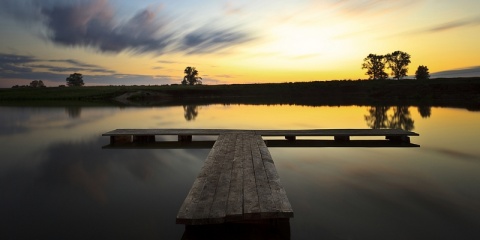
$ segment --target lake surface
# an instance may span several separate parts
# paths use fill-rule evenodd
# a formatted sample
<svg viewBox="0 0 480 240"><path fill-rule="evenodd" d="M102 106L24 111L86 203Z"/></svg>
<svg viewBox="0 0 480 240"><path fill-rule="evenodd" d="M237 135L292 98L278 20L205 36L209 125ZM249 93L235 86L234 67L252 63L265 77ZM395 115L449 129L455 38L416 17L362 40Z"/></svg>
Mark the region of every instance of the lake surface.
<svg viewBox="0 0 480 240"><path fill-rule="evenodd" d="M480 113L463 109L418 107L320 106L316 107L281 105L220 105L190 106L168 107L83 107L56 108L52 107L0 107L0 239L181 239L185 230L184 226L175 224L176 215L210 149L101 149L110 142L102 133L118 128L212 128L267 129L362 128L398 127L419 133L420 137L412 137L412 143L419 144L420 148L269 148L295 214L290 222L289 239L480 239L480 147L478 140L480 133Z"/></svg>

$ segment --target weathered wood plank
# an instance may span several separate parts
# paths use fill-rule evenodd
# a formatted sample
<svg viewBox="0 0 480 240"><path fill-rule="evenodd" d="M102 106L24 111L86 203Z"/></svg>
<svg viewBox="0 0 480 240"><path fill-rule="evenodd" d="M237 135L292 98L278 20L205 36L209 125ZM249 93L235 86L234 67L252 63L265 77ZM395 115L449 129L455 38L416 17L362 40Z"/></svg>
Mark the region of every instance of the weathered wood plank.
<svg viewBox="0 0 480 240"><path fill-rule="evenodd" d="M233 166L230 185L230 189L228 197L226 217L227 217L226 221L237 221L243 219L243 201L244 197L243 192L243 185L244 179L243 166L245 157L243 153L243 149L245 142L245 134L238 134L236 140L234 157L233 162Z"/></svg>
<svg viewBox="0 0 480 240"><path fill-rule="evenodd" d="M253 164L255 175L255 179L258 195L261 218L274 218L278 210L276 209L272 199L272 192L269 185L268 180L263 162L260 151L260 147L256 141L255 135L251 135L250 138L251 138L250 143L251 147Z"/></svg>
<svg viewBox="0 0 480 240"><path fill-rule="evenodd" d="M244 219L250 219L259 218L260 214L259 199L257 190L256 181L253 163L253 158L252 154L251 145L248 141L250 134L248 135L244 135L245 141L243 147L244 163L243 161L244 191L244 200L243 198L244 206Z"/></svg>
<svg viewBox="0 0 480 240"><path fill-rule="evenodd" d="M264 141L261 137L257 137L257 142L260 147L260 150L262 157L263 162L272 194L272 198L275 204L277 211L278 209L277 216L279 218L288 218L293 217L293 211L290 203L286 194L286 192L280 182L280 178L276 169L274 162L268 149Z"/></svg>
<svg viewBox="0 0 480 240"><path fill-rule="evenodd" d="M206 176L206 181L202 192L198 200L195 211L193 215L193 220L192 224L206 224L210 223L209 217L214 198L221 172L219 169L222 165L222 161L225 157L227 150L228 141L231 139L226 135L221 135L218 137L222 137L214 147L217 147L216 151L212 158L213 158L212 167L201 173Z"/></svg>
<svg viewBox="0 0 480 240"><path fill-rule="evenodd" d="M181 207L177 215L177 223L182 224L191 224L194 218L194 214L200 201L200 198L207 182L208 173L213 172L217 153L218 155L221 147L224 143L222 140L225 136L220 135L211 150L201 170L188 194Z"/></svg>
<svg viewBox="0 0 480 240"><path fill-rule="evenodd" d="M232 175L232 171L235 152L235 146L237 139L238 134L225 134L226 139L224 141L226 142L225 149L225 154L219 162L218 169L220 173L215 193L213 197L213 201L210 212L209 217L209 223L221 223L225 221L226 217L227 209L227 205L229 194Z"/></svg>
<svg viewBox="0 0 480 240"><path fill-rule="evenodd" d="M400 129L316 129L294 130L252 130L230 129L118 129L102 134L102 136L136 135L213 135L217 135L229 133L249 133L264 136L338 136L393 136L419 136L418 133L407 131Z"/></svg>

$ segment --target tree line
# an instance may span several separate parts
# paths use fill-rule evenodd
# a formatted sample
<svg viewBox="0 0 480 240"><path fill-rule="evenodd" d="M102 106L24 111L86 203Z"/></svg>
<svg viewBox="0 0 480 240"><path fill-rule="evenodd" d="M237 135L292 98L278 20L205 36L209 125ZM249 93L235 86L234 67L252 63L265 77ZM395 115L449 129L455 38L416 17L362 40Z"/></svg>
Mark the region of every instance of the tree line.
<svg viewBox="0 0 480 240"><path fill-rule="evenodd" d="M69 75L70 76L66 78L66 85L70 87L84 86L83 75L79 73L74 73ZM42 80L34 80L29 83L29 85L15 85L11 87L13 88L45 88L46 86ZM65 87L65 85L59 85L59 87Z"/></svg>
<svg viewBox="0 0 480 240"><path fill-rule="evenodd" d="M407 76L408 70L408 66L411 62L411 55L405 52L401 51L393 51L395 52L384 55L370 54L365 58L361 68L367 70L366 75L368 75L369 79L376 80L380 80L387 79L389 75L385 71L385 67L391 70L390 74L393 78L398 80L402 79ZM415 75L416 79L421 80L430 78L429 71L427 66L420 65L417 69Z"/></svg>

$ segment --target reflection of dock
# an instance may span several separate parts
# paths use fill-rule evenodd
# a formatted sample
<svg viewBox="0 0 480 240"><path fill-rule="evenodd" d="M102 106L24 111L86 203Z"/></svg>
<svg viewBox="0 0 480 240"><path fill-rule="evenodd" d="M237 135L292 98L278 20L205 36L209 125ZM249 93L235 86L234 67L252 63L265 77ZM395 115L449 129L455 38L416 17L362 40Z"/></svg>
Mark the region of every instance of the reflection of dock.
<svg viewBox="0 0 480 240"><path fill-rule="evenodd" d="M118 129L102 135L110 137L110 145L105 148L198 148L213 147L210 152L201 170L177 215L177 224L198 225L232 222L250 222L287 220L293 216L293 212L285 191L281 184L273 161L266 146L281 147L414 147L419 145L410 144L409 136L419 136L415 133L396 129L329 129L307 130L229 130L207 129ZM178 135L178 142L169 142L155 141L157 135ZM218 135L217 141L193 141L193 135ZM333 137L333 140L297 140L297 137ZM350 137L384 137L388 140L354 140ZM264 140L261 136L284 137L288 140Z"/></svg>

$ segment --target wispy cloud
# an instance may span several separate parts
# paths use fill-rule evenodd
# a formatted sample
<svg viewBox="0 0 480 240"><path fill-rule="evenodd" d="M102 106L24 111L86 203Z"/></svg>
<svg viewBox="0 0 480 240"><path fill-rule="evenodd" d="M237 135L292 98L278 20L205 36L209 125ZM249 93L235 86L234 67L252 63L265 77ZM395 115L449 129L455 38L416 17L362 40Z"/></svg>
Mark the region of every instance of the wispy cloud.
<svg viewBox="0 0 480 240"><path fill-rule="evenodd" d="M87 85L101 85L110 84L114 85L129 84L166 84L180 82L176 79L169 76L159 76L128 74L120 74L112 70L103 68L97 65L87 64L79 61L68 59L55 60L45 59L39 59L31 56L11 54L0 54L0 78L5 82L0 82L0 87L11 87L11 82L7 79L17 79L24 80L22 84L26 84L31 80L35 80L40 79L55 84L64 84L67 76L74 72L82 72L85 76L85 81ZM67 64L70 66L56 66L55 63ZM43 64L45 63L53 63L51 64Z"/></svg>
<svg viewBox="0 0 480 240"><path fill-rule="evenodd" d="M329 0L329 7L349 15L368 14L383 14L395 11L399 11L412 6L420 3L425 0L392 0L388 1L380 0Z"/></svg>
<svg viewBox="0 0 480 240"><path fill-rule="evenodd" d="M46 39L56 44L71 47L86 47L109 53L130 52L136 54L149 53L159 55L171 52L180 52L201 54L215 52L231 46L240 44L252 39L248 33L236 29L232 26L222 27L211 25L195 29L179 25L177 19L167 18L158 7L148 7L139 11L130 18L122 21L111 4L108 0L88 0L66 1L1 0L0 7L6 14L20 22L39 22L41 27L46 29Z"/></svg>
<svg viewBox="0 0 480 240"><path fill-rule="evenodd" d="M212 30L207 27L202 27L204 28L199 28L187 34L179 45L179 50L184 51L188 53L198 54L203 53L212 53L228 47L236 45L252 40L253 38L239 31L234 31L226 29L218 29Z"/></svg>
<svg viewBox="0 0 480 240"><path fill-rule="evenodd" d="M455 29L463 27L473 26L480 25L480 16L478 17L472 18L468 18L451 21L447 22L425 29L426 32L433 32L433 33L437 32L441 32Z"/></svg>

